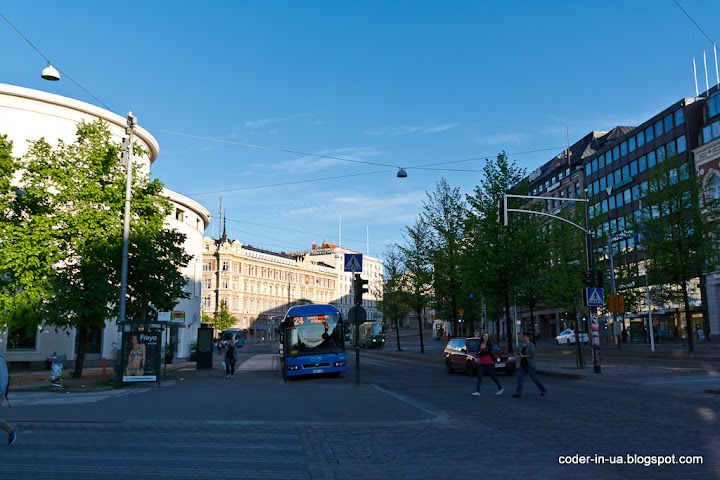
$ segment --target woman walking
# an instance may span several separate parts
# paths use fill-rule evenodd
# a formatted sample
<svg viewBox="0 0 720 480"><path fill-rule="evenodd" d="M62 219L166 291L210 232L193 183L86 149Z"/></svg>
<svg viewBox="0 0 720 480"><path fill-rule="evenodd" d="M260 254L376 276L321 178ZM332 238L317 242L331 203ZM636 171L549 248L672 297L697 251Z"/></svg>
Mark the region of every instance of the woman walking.
<svg viewBox="0 0 720 480"><path fill-rule="evenodd" d="M234 374L236 359L236 348L234 344L230 341L227 346L227 350L225 354L226 374L227 374L226 378L233 378Z"/></svg>
<svg viewBox="0 0 720 480"><path fill-rule="evenodd" d="M527 373L540 390L542 396L546 395L548 391L540 381L536 375L535 350L535 345L530 342L531 334L528 332L524 332L522 336L523 346L518 355L521 359L521 363L519 371L518 381L515 394L511 396L517 398L521 397L524 378L524 375Z"/></svg>
<svg viewBox="0 0 720 480"><path fill-rule="evenodd" d="M483 376L487 373L495 383L498 389L495 395L501 395L504 390L497 378L495 374L495 362L491 351L493 347L493 344L490 336L487 332L483 332L478 350L479 361L476 387L476 391L471 394L474 396L480 396L479 392L481 385Z"/></svg>

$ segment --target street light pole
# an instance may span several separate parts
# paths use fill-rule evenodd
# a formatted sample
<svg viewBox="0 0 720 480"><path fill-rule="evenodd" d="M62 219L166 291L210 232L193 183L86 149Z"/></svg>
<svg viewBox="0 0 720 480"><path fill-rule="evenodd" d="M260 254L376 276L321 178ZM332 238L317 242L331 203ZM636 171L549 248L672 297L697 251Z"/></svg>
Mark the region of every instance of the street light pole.
<svg viewBox="0 0 720 480"><path fill-rule="evenodd" d="M127 154L124 158L126 162L126 184L125 203L123 227L123 238L121 268L121 282L119 304L119 322L117 349L117 376L119 381L121 373L122 326L126 318L126 302L128 259L129 234L130 226L130 212L132 189L132 165L134 134L134 128L137 123L137 119L132 114L132 112L128 112L127 125L126 132L129 136L126 152Z"/></svg>

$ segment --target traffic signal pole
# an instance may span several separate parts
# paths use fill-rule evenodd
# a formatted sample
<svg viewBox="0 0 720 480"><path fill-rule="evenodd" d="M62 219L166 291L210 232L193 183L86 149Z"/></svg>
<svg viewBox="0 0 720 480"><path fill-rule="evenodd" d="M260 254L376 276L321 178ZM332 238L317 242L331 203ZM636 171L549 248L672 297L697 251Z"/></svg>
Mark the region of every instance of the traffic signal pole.
<svg viewBox="0 0 720 480"><path fill-rule="evenodd" d="M524 195L504 194L502 200L498 204L498 218L499 222L507 226L508 224L507 212L525 213L540 216L546 216L569 224L583 231L586 236L586 256L587 268L591 273L593 287L595 282L594 275L594 263L592 233L589 228L589 198L576 198L569 200L568 198ZM548 199L552 200L579 202L584 203L585 221L584 227L562 217L549 213L523 209L507 208L507 198L518 198L540 200ZM601 373L601 368L599 348L599 332L593 341L593 357L595 373ZM576 317L576 338L578 361L579 366L584 366L584 361L580 344L582 340L578 335L578 320ZM597 307L588 307L590 312L590 324L595 332L599 328L596 318Z"/></svg>

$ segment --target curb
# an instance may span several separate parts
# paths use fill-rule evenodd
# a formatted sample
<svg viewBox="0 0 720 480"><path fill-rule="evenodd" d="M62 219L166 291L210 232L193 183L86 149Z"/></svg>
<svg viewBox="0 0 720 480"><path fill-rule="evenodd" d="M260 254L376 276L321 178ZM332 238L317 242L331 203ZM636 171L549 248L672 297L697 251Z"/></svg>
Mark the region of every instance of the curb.
<svg viewBox="0 0 720 480"><path fill-rule="evenodd" d="M685 355L675 354L649 353L638 353L618 351L617 349L606 349L600 348L601 356L614 357L642 358L693 360L717 362L720 362L720 356L689 354ZM542 349L536 351L536 354L548 354L555 355L559 354L568 355L575 355L575 351L563 350L559 351L555 350ZM583 349L588 353L592 353L592 349Z"/></svg>

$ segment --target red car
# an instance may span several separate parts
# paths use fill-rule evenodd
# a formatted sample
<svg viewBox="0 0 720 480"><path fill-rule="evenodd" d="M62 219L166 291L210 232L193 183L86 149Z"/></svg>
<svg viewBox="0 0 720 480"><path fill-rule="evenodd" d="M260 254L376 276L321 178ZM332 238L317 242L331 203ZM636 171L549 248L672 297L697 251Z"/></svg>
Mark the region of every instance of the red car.
<svg viewBox="0 0 720 480"><path fill-rule="evenodd" d="M457 369L465 369L468 375L473 377L478 375L478 371L479 357L477 352L480 344L481 339L472 337L470 338L455 338L450 340L446 346L444 352L444 357L446 368L448 373L452 373ZM507 353L504 347L499 349L496 345L492 352L495 363L496 372L504 372L509 376L515 375L516 367L516 362L514 357Z"/></svg>

